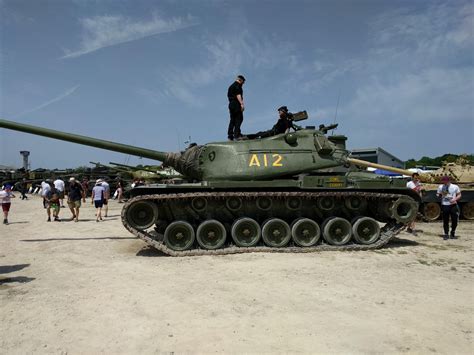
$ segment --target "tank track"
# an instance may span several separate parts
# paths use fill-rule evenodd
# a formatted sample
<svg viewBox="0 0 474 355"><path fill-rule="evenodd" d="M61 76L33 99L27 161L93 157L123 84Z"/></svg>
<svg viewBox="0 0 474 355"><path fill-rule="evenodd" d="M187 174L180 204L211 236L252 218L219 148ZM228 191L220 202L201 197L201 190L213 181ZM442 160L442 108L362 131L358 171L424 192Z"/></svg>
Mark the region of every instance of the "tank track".
<svg viewBox="0 0 474 355"><path fill-rule="evenodd" d="M146 200L162 201L177 200L190 200L196 197L201 197L219 199L223 199L231 197L250 198L254 198L263 196L267 197L276 198L301 197L307 199L314 199L320 197L330 197L343 198L355 196L378 201L383 200L390 200L408 196L401 194L375 193L369 192L353 192L347 191L339 192L312 192L301 191L297 192L199 192L145 195L137 196L127 202L122 210L121 215L122 222L125 228L134 235L142 240L150 246L168 255L176 257L181 256L228 255L232 254L261 252L270 253L307 253L325 251L357 251L372 250L381 248L385 245L398 234L405 229L406 224L391 221L382 227L380 233L380 237L375 243L367 245L359 244L347 244L339 246L330 245L323 242L317 245L309 247L290 246L278 248L265 246L243 247L239 247L233 245L219 249L214 250L198 249L193 249L181 251L176 251L169 248L162 242L164 236L158 233L135 229L127 222L126 217L127 208L135 202Z"/></svg>

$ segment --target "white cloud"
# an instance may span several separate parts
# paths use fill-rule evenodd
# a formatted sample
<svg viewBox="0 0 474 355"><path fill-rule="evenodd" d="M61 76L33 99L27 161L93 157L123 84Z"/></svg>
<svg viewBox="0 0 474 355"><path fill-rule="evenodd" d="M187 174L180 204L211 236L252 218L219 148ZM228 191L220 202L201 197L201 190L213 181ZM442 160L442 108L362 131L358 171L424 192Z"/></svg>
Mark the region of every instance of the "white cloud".
<svg viewBox="0 0 474 355"><path fill-rule="evenodd" d="M182 17L176 17L167 19L162 17L155 13L150 21L134 21L121 15L113 16L99 16L81 19L80 21L82 28L81 43L79 49L72 51L66 51L66 54L62 57L63 59L76 57L96 51L103 48L141 39L147 37L159 34L172 32L192 26L198 23L192 16Z"/></svg>
<svg viewBox="0 0 474 355"><path fill-rule="evenodd" d="M60 101L73 94L79 87L79 85L75 85L77 86L72 87L56 97L33 108L20 113L13 116L13 117L17 117L40 110L52 104Z"/></svg>
<svg viewBox="0 0 474 355"><path fill-rule="evenodd" d="M344 116L367 121L376 126L382 127L387 125L404 123L404 125L438 125L448 122L462 121L471 116L472 118L474 105L472 99L473 85L472 81L466 80L466 77L474 78L474 71L470 69L428 69L415 74L407 74L401 77L399 81L389 84L383 84L375 80L357 90L355 97L344 109ZM466 97L466 93L471 93L471 97Z"/></svg>
<svg viewBox="0 0 474 355"><path fill-rule="evenodd" d="M160 98L172 97L194 107L203 107L206 103L197 95L201 86L207 85L234 74L239 74L246 68L263 68L267 69L278 66L283 61L290 63L290 58L281 56L282 50L290 47L283 44L276 45L264 38L259 39L247 30L235 31L231 34L225 34L204 38L202 46L205 50L204 56L205 60L197 64L189 65L184 68L178 67L171 68L160 74L162 76L165 89L157 89L150 97L150 91L137 90L137 92L149 98L153 97L154 102Z"/></svg>

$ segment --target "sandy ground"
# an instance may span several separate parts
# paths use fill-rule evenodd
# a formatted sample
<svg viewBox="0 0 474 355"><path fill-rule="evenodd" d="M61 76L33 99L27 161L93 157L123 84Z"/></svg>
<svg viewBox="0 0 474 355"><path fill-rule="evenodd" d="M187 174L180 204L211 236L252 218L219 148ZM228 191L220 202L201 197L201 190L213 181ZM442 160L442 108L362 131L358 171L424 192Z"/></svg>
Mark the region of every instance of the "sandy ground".
<svg viewBox="0 0 474 355"><path fill-rule="evenodd" d="M88 204L83 208L80 222L48 223L38 197L25 201L14 199L9 226L0 226L0 350L1 354L48 353L59 354L94 353L221 352L400 353L473 353L474 298L473 267L474 223L462 222L459 228L459 240L443 241L440 237L441 223L418 224L424 231L418 238L403 232L388 248L370 252L325 252L310 254L253 254L212 257L171 258L148 249L144 243L132 237L120 224L121 205L113 201L106 222L95 223L94 209ZM70 216L69 211L62 210L63 217Z"/></svg>

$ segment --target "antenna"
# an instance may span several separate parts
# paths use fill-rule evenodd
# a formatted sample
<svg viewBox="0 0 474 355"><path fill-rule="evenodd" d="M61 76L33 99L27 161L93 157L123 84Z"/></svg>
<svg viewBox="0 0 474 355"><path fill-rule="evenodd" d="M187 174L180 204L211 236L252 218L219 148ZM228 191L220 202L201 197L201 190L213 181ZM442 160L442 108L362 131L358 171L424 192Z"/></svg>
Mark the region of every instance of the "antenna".
<svg viewBox="0 0 474 355"><path fill-rule="evenodd" d="M336 122L338 110L338 108L340 100L341 93L341 89L339 89L339 92L337 102L335 113L334 120L333 124L337 123ZM334 129L332 132L332 135L334 135Z"/></svg>

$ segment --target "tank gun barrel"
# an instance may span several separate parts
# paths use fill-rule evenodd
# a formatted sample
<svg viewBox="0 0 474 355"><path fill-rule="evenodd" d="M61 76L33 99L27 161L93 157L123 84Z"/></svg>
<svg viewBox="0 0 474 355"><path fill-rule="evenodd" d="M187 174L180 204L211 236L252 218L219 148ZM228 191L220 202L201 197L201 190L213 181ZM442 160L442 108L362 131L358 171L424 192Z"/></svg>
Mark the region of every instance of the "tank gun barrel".
<svg viewBox="0 0 474 355"><path fill-rule="evenodd" d="M111 162L108 163L110 164L117 167L129 169L135 171L143 171L153 173L157 173L155 170L144 167L140 167L123 164Z"/></svg>
<svg viewBox="0 0 474 355"><path fill-rule="evenodd" d="M98 148L147 158L159 161L165 161L169 153L152 150L109 141L105 140L97 139L80 135L53 130L26 124L21 124L16 122L0 119L0 128L4 128L8 129L56 139L80 144Z"/></svg>
<svg viewBox="0 0 474 355"><path fill-rule="evenodd" d="M397 168L380 164L370 162L353 158L347 158L347 162L351 163L352 164L366 167L370 167L378 169L380 169L403 175L411 176L414 173L410 171L409 170Z"/></svg>

